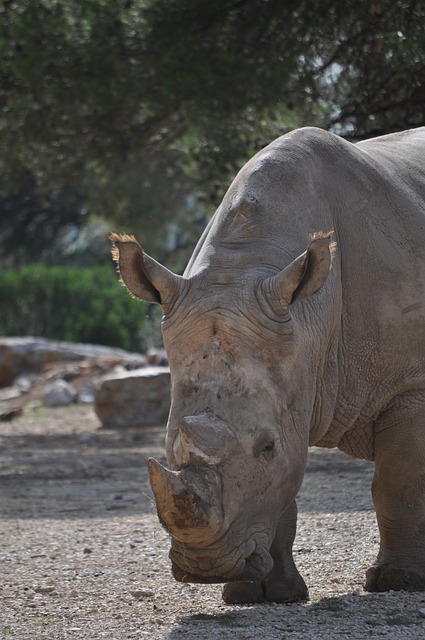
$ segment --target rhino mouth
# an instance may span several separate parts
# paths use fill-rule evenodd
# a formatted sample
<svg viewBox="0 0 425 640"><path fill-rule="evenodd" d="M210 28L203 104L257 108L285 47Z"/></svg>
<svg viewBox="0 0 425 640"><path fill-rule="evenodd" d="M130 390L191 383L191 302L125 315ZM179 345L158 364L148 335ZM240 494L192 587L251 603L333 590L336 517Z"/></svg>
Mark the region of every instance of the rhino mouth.
<svg viewBox="0 0 425 640"><path fill-rule="evenodd" d="M264 551L260 553L254 551L247 559L242 558L238 561L232 570L224 571L217 567L213 567L214 563L210 563L210 569L203 569L195 565L187 566L193 563L188 562L187 557L182 562L182 557L178 554L174 553L172 548L170 553L170 557L172 561L172 572L176 581L203 584L235 582L249 582L259 580L265 577L270 572L273 567L273 561L269 553Z"/></svg>

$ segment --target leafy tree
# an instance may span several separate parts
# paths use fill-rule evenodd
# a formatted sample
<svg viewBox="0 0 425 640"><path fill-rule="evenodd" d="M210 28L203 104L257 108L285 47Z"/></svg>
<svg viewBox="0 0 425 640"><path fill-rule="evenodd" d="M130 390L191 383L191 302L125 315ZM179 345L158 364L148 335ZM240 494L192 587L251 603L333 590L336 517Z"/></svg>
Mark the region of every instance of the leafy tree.
<svg viewBox="0 0 425 640"><path fill-rule="evenodd" d="M110 0L22 0L18 2L4 0L0 27L0 46L3 53L3 62L0 72L0 91L3 173L18 179L29 170L40 182L63 181L85 172L113 176L120 172L122 161L128 162L143 149L163 150L192 131L186 141L197 140L197 156L228 150L225 161L246 154L247 132L252 138L252 124L255 123L255 136L261 128L257 113L250 113L250 109L276 102L272 68L267 74L256 65L255 42L248 42L251 50L243 51L238 42L240 30L235 28L240 12L226 1L221 12L204 2L118 2ZM233 31L231 42L226 44L228 30ZM278 68L283 65L277 60L273 67Z"/></svg>
<svg viewBox="0 0 425 640"><path fill-rule="evenodd" d="M354 139L425 124L424 54L425 50L425 4L417 0L319 0L216 0L34 0L0 0L0 132L0 173L9 184L26 187L29 175L46 194L77 182L79 192L90 198L90 211L115 217L118 222L130 219L137 194L137 170L146 204L159 196L169 196L168 207L140 206L147 215L154 215L158 227L170 223L174 211L187 212L187 196L201 189L208 202L214 202L222 195L223 185L249 155L277 135L300 124L319 124ZM200 215L199 207L189 208L190 215ZM51 219L59 214L50 208Z"/></svg>
<svg viewBox="0 0 425 640"><path fill-rule="evenodd" d="M194 142L195 156L205 173L209 172L208 156L222 157L225 169L246 154L246 147L286 126L289 113L289 125L318 119L325 127L338 123L343 130L359 135L419 124L425 119L422 80L425 39L423 27L425 5L415 0L359 0L355 3L332 0L249 0L222 0L212 3L196 0L5 0L1 1L0 42L2 57L0 90L3 168L14 175L27 168L40 178L49 177L100 168L118 172L121 162L145 148L161 149L184 137L190 148Z"/></svg>
<svg viewBox="0 0 425 640"><path fill-rule="evenodd" d="M355 3L326 0L320 4L315 30L306 36L313 46L310 55L305 59L301 77L310 78L310 91L317 99L322 100L330 107L329 128L348 137L358 139L424 125L425 121L425 89L423 81L425 66L425 33L423 27L425 16L425 4L419 0L384 0L375 2L363 0ZM320 30L323 26L324 37L320 38Z"/></svg>

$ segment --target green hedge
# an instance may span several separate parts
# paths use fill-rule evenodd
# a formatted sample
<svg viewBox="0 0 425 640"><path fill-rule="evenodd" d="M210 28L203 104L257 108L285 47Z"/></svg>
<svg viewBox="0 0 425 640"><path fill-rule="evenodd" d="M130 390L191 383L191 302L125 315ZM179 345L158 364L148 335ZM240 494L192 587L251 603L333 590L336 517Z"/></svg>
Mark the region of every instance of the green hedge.
<svg viewBox="0 0 425 640"><path fill-rule="evenodd" d="M142 329L147 307L144 303L132 299L124 287L119 284L117 274L109 266L86 268L52 267L37 264L24 267L17 271L7 270L0 273L0 336L22 336L26 335L39 336L51 339L100 344L140 351L143 345Z"/></svg>

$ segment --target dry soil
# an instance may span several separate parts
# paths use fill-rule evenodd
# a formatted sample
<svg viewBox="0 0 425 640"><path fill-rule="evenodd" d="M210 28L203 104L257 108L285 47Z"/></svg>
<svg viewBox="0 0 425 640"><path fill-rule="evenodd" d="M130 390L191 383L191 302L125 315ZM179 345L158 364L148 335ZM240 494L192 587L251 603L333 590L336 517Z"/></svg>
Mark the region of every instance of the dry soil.
<svg viewBox="0 0 425 640"><path fill-rule="evenodd" d="M173 580L169 569L167 536L158 524L147 479L146 462L149 455L163 460L164 427L112 431L101 428L90 406L75 406L64 409L32 409L10 423L0 423L0 638L71 640L178 639L269 640L363 638L414 639L425 638L425 593L366 594L363 590L364 572L377 553L378 535L369 490L373 467L370 463L354 460L337 451L313 449L299 500L299 524L294 556L311 592L309 602L287 605L226 606L221 599L221 586L180 585Z"/></svg>

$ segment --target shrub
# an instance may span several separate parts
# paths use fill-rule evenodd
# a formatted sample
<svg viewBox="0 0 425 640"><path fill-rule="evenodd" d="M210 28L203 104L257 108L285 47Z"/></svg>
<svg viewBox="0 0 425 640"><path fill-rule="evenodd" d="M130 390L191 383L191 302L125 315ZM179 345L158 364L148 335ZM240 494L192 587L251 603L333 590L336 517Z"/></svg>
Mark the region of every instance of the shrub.
<svg viewBox="0 0 425 640"><path fill-rule="evenodd" d="M147 307L144 303L131 299L124 287L119 284L117 276L112 267L107 266L87 268L51 267L39 264L24 267L17 271L7 270L0 273L0 335L7 336L33 335L51 339L101 344L140 351L143 345L142 329Z"/></svg>

